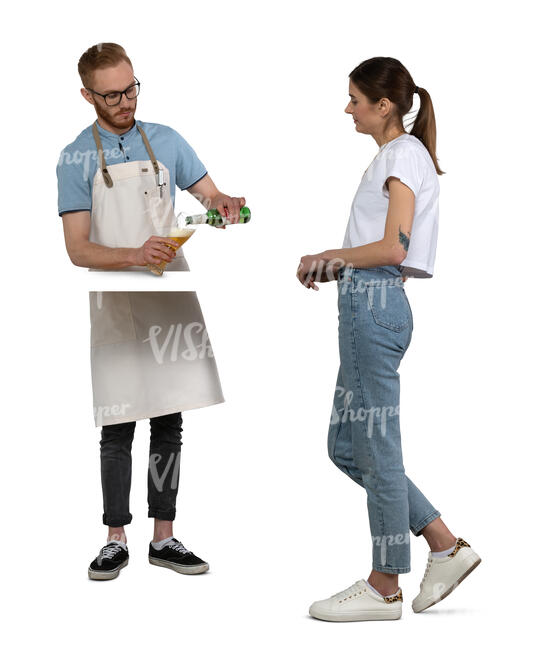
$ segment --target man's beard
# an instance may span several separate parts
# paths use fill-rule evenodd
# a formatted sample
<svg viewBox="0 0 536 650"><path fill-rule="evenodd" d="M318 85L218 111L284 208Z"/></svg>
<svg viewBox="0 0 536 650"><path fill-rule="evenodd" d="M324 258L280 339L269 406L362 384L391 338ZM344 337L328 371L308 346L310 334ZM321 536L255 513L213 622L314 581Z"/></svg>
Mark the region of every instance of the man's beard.
<svg viewBox="0 0 536 650"><path fill-rule="evenodd" d="M122 128L129 129L134 125L135 117L135 112L137 105L137 101L134 108L129 110L133 112L128 120L121 118L118 114L120 110L119 107L111 107L105 112L100 106L96 106L96 110L98 117L100 117L115 128Z"/></svg>

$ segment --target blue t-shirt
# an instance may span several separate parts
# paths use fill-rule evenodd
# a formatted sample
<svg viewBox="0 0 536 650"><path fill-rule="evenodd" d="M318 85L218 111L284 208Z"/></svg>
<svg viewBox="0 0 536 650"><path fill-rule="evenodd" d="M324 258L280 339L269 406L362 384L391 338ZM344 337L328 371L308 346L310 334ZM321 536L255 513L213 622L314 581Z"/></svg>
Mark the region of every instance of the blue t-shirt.
<svg viewBox="0 0 536 650"><path fill-rule="evenodd" d="M120 135L108 131L97 125L107 166L125 162L150 159L142 138L137 128L136 123L144 130L156 158L168 168L170 175L170 193L173 207L175 203L175 184L182 190L191 186L207 174L207 170L197 156L194 150L180 134L170 127L155 123L147 123L136 119L134 124L130 130ZM63 212L87 210L91 212L93 180L99 164L96 144L93 136L92 125L82 131L75 140L62 150L56 169L58 184L58 212L61 217Z"/></svg>

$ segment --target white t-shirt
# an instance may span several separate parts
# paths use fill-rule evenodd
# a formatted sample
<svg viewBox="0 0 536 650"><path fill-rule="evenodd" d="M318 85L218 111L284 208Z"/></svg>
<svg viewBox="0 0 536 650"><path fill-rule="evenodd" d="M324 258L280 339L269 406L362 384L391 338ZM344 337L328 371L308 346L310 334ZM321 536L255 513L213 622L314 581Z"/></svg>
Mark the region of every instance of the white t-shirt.
<svg viewBox="0 0 536 650"><path fill-rule="evenodd" d="M354 198L342 248L352 248L381 240L384 235L389 199L389 194L385 182L388 177L393 176L398 178L413 191L415 198L415 210L408 251L407 255L400 267L402 274L414 277L429 278L433 275L438 233L439 201L439 185L438 176L430 154L422 142L413 135L405 133L383 145L365 172Z"/></svg>

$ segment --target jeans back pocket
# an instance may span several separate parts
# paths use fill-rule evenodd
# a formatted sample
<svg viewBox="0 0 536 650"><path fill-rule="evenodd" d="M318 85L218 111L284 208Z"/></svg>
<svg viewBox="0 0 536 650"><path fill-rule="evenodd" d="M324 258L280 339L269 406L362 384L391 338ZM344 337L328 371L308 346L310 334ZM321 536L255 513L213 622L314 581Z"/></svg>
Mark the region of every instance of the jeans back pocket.
<svg viewBox="0 0 536 650"><path fill-rule="evenodd" d="M397 284L389 283L388 281L368 282L366 288L368 300L368 304L374 320L378 325L396 332L400 332L407 328L410 324L411 318L409 304L403 288Z"/></svg>

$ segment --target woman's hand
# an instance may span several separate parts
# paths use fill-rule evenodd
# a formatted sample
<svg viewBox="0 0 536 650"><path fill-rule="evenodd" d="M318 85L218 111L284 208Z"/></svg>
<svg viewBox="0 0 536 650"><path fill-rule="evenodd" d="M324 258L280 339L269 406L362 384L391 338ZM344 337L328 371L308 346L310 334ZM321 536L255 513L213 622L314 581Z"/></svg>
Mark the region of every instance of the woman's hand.
<svg viewBox="0 0 536 650"><path fill-rule="evenodd" d="M307 288L312 288L318 291L318 288L314 281L321 282L326 282L338 279L338 270L344 264L343 260L338 259L328 260L325 259L325 253L321 253L316 255L307 255L302 257L296 274L300 282Z"/></svg>

